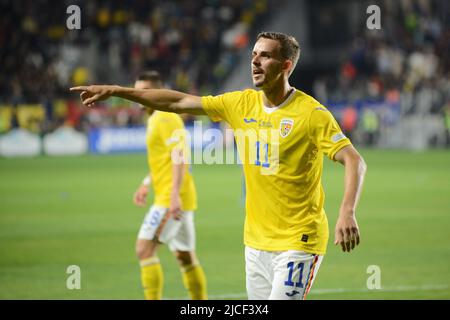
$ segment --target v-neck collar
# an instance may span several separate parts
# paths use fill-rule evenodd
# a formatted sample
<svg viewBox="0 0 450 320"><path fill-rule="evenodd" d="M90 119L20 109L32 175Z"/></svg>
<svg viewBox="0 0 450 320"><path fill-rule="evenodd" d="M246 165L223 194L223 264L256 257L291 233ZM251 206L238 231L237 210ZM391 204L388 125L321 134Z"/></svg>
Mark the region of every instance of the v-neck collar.
<svg viewBox="0 0 450 320"><path fill-rule="evenodd" d="M260 96L260 101L264 111L268 114L270 114L283 107L288 103L289 103L297 91L296 88L292 87L293 90L290 92L288 97L280 104L276 106L272 107L268 107L264 104L263 95L264 94L263 91L261 91Z"/></svg>

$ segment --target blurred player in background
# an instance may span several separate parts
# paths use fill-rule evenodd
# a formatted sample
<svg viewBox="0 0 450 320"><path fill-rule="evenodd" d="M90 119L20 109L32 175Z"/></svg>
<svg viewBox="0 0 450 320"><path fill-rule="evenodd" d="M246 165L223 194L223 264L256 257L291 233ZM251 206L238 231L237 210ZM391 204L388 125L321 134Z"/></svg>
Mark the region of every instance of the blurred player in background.
<svg viewBox="0 0 450 320"><path fill-rule="evenodd" d="M260 89L231 92L216 96L199 97L171 90L141 90L116 86L85 86L72 88L71 91L80 91L83 104L90 106L111 96L117 96L137 102L154 109L178 113L207 114L213 121L226 120L234 130L253 131L259 141L245 144L240 152L246 178L246 215L244 233L246 268L246 285L249 299L305 299L312 285L327 247L328 237L328 223L324 208L324 193L321 182L324 155L345 165L345 189L335 229L335 244L341 246L344 252L350 252L360 241L359 228L355 216L357 203L361 192L366 169L365 162L342 131L330 112L314 98L291 86L288 80L300 57L300 47L294 37L280 33L266 32L258 35L252 54L251 67L254 86ZM267 129L276 130L272 137L277 141L275 146L267 137L272 131Z"/></svg>
<svg viewBox="0 0 450 320"><path fill-rule="evenodd" d="M207 299L207 287L205 274L196 256L195 249L194 211L197 206L196 190L192 176L188 170L188 166L183 160L188 152L184 135L184 124L179 115L148 109L149 116L147 131L147 150L150 173L146 176L134 195L134 203L139 206L145 206L151 182L154 189L154 202L145 217L139 232L136 247L137 255L140 261L142 283L146 299L152 300L161 299L163 287L163 272L157 253L161 244L167 244L178 260L184 285L188 291L190 298L194 300L202 300ZM162 88L163 84L159 73L155 71L150 71L140 74L135 84L135 88L144 90Z"/></svg>

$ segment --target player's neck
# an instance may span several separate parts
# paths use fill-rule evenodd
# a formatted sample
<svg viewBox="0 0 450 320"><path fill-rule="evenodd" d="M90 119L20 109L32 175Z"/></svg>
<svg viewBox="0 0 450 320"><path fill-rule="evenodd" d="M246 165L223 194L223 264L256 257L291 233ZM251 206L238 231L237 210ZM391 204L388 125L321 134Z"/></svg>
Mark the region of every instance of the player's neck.
<svg viewBox="0 0 450 320"><path fill-rule="evenodd" d="M288 81L283 81L283 82L270 88L264 88L263 91L264 92L263 99L264 105L267 107L276 107L283 103L289 96L294 89L294 88L289 85Z"/></svg>

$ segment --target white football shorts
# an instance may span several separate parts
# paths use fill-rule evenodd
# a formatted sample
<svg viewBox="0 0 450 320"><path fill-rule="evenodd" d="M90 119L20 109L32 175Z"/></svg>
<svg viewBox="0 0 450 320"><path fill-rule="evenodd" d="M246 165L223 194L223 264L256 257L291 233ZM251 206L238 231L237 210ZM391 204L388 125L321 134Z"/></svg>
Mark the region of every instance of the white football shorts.
<svg viewBox="0 0 450 320"><path fill-rule="evenodd" d="M148 212L145 216L138 235L138 239L152 240L156 239L160 242L168 245L171 251L195 251L195 239L194 216L193 211L183 211L180 220L176 220L168 215L168 208L152 205Z"/></svg>
<svg viewBox="0 0 450 320"><path fill-rule="evenodd" d="M321 255L310 254L302 251L288 250L290 251L275 251L277 252L264 251L246 247L245 250L246 272L246 287L249 300L304 300L310 289L316 276L323 258Z"/></svg>

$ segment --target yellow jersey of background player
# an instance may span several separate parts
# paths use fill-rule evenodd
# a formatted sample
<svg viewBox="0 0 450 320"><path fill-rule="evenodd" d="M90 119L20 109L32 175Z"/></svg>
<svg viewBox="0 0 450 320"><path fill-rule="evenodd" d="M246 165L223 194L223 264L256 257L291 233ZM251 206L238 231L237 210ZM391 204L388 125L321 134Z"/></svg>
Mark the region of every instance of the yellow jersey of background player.
<svg viewBox="0 0 450 320"><path fill-rule="evenodd" d="M195 244L194 211L197 207L197 195L193 179L184 160L189 149L186 144L184 124L179 115L149 109L149 116L147 130L147 155L150 174L146 176L134 197L135 204L139 206L145 206L150 182L153 186L155 198L153 203L145 217L140 229L136 243L136 251L141 265L141 279L146 299L162 299L163 283L163 271L157 254L160 244L167 244L178 260L183 281L191 299L207 299L206 277L196 255ZM162 87L162 81L159 73L153 71L141 73L135 84L136 88L147 90Z"/></svg>

